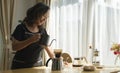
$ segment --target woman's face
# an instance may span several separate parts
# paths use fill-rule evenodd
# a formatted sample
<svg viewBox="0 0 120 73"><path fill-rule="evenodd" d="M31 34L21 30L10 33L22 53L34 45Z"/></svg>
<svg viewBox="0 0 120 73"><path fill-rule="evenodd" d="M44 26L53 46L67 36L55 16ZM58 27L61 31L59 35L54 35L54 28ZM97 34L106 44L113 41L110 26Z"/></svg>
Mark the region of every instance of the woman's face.
<svg viewBox="0 0 120 73"><path fill-rule="evenodd" d="M47 19L49 16L49 11L46 13L40 18L36 21L36 24L39 26L43 25L47 20Z"/></svg>

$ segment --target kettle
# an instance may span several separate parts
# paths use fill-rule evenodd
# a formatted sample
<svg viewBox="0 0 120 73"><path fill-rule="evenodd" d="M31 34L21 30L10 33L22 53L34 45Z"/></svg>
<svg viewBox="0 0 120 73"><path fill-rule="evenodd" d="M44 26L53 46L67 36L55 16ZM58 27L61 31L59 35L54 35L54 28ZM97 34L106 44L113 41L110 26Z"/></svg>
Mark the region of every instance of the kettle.
<svg viewBox="0 0 120 73"><path fill-rule="evenodd" d="M49 58L46 63L46 66L48 66L49 61L52 60L52 68L51 66L52 71L61 70L62 70L63 64L63 59L61 57L62 49L54 49L55 57L56 58Z"/></svg>

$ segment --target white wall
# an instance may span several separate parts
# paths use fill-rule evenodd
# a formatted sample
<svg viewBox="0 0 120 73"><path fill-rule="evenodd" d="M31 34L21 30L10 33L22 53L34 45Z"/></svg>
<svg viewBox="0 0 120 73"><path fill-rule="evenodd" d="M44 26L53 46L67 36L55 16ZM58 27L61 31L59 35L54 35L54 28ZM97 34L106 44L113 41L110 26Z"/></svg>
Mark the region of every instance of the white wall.
<svg viewBox="0 0 120 73"><path fill-rule="evenodd" d="M26 13L27 9L34 5L36 2L36 0L15 0L15 8L13 18L14 18L13 21L13 25L12 23L13 27L12 25L12 32L15 28L17 24L18 26L18 20L23 20L26 15Z"/></svg>

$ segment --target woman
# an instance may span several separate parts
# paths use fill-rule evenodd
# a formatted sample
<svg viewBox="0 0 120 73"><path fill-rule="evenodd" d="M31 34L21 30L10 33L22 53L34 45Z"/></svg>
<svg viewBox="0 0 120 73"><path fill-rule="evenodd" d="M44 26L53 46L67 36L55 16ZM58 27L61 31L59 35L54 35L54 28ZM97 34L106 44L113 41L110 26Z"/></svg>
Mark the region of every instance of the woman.
<svg viewBox="0 0 120 73"><path fill-rule="evenodd" d="M36 4L36 5L32 7L27 10L26 16L22 23L18 25L17 26L12 35L12 47L14 51L15 49L16 53L14 57L12 62L12 66L11 69L27 68L37 66L41 66L42 64L42 59L41 57L42 51L44 48L47 52L49 56L49 57L53 58L54 57L54 53L51 51L47 45L47 42L49 37L47 33L45 27L44 29L43 25L46 21L48 17L49 13L49 7L42 3L40 3Z"/></svg>

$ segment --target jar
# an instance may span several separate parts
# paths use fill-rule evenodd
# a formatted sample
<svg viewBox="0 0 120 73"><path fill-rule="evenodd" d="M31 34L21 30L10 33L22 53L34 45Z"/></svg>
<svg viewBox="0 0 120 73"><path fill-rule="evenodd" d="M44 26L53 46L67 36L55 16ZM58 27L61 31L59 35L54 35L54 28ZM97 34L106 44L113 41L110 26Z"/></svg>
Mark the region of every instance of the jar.
<svg viewBox="0 0 120 73"><path fill-rule="evenodd" d="M73 63L73 67L79 67L83 66L82 63L81 58L74 58Z"/></svg>

